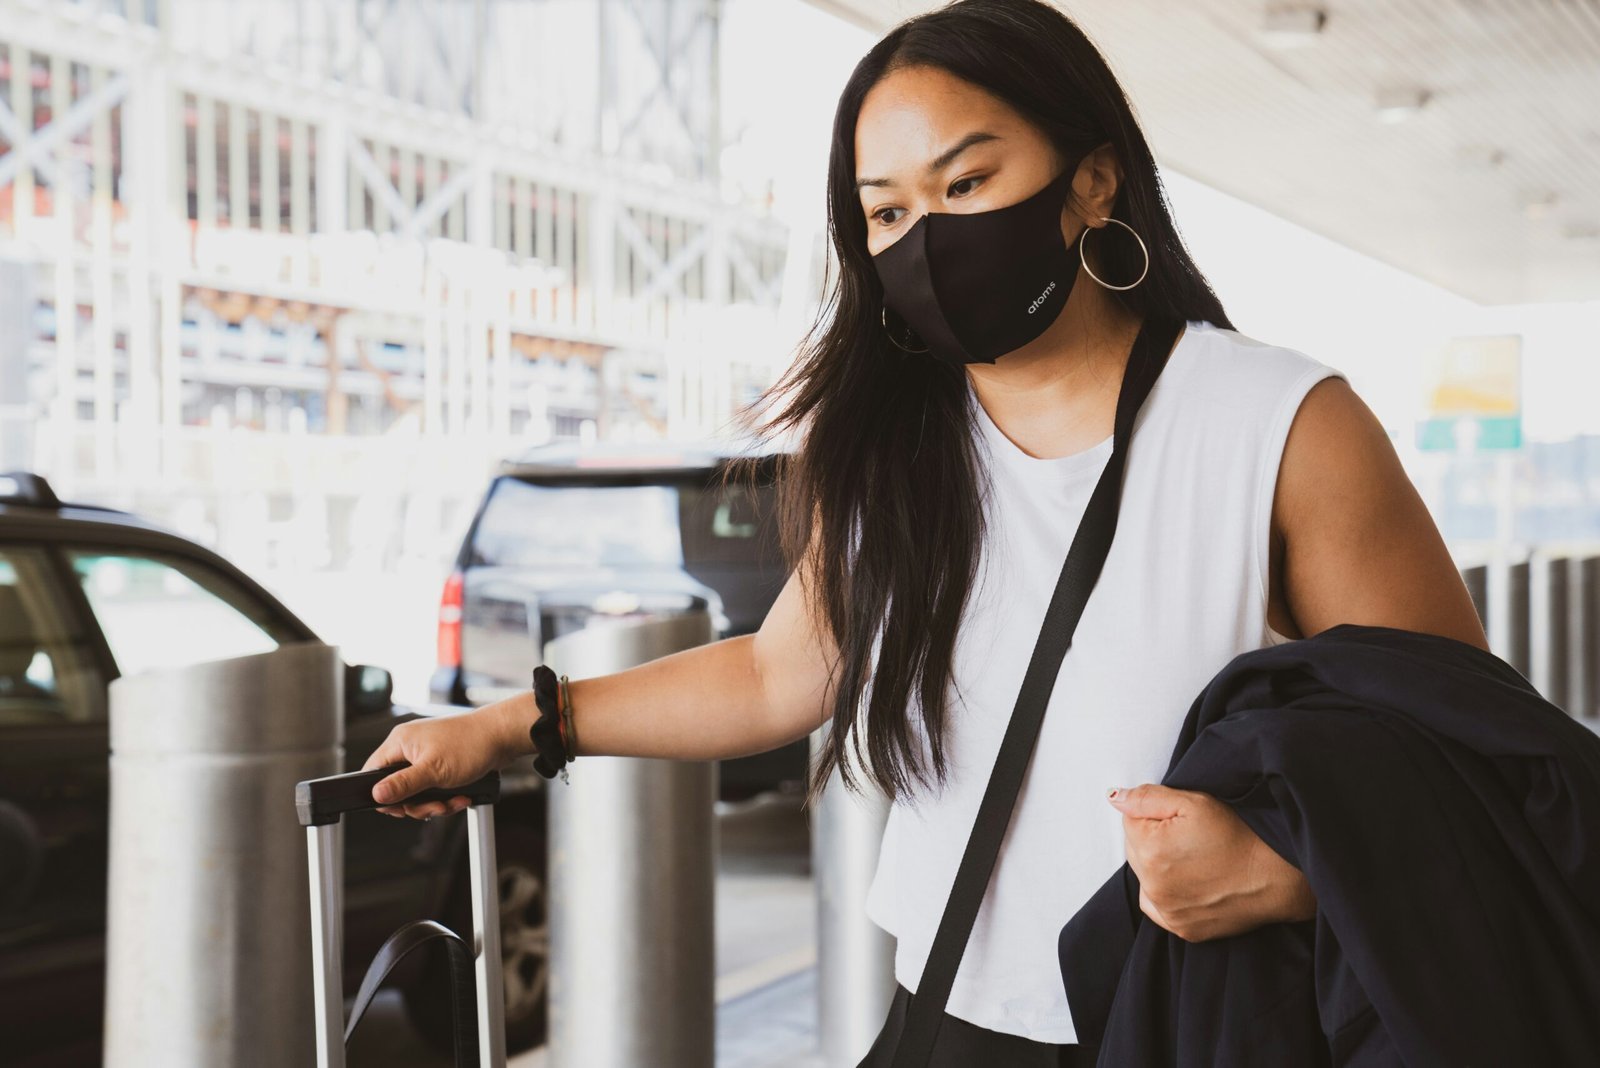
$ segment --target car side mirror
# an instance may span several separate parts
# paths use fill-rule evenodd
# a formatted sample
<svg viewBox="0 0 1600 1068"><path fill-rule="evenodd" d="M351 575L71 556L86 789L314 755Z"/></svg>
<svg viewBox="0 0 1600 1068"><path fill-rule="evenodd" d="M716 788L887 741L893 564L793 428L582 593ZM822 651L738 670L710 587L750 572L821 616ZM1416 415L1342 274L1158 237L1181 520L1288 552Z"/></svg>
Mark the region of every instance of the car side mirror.
<svg viewBox="0 0 1600 1068"><path fill-rule="evenodd" d="M393 682L391 673L381 666L359 665L347 665L345 680L346 705L349 713L380 713L389 711L392 705Z"/></svg>

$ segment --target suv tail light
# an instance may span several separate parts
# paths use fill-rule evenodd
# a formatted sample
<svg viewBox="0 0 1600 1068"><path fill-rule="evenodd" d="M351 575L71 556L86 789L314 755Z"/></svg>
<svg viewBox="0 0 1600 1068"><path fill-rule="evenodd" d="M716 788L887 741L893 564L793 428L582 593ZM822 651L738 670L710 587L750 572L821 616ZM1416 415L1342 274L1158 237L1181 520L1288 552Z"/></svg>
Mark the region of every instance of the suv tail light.
<svg viewBox="0 0 1600 1068"><path fill-rule="evenodd" d="M461 662L461 636L463 573L458 570L451 573L445 582L439 608L437 643L437 664L442 667L459 667Z"/></svg>

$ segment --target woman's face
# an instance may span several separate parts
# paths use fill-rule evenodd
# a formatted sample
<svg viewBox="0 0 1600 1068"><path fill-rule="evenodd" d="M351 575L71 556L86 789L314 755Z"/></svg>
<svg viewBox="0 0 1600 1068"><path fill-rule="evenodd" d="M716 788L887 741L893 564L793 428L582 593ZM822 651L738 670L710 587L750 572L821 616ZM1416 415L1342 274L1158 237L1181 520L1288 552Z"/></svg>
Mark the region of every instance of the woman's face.
<svg viewBox="0 0 1600 1068"><path fill-rule="evenodd" d="M1059 173L1064 162L1052 144L1018 113L990 93L937 67L911 67L893 71L870 89L862 102L855 133L856 180L860 206L866 221L868 253L875 255L890 246L926 212L971 213L1009 206L1033 194ZM1085 223L1068 207L1062 209L1063 240L1075 242ZM1084 173L1082 167L1074 182L1075 191Z"/></svg>

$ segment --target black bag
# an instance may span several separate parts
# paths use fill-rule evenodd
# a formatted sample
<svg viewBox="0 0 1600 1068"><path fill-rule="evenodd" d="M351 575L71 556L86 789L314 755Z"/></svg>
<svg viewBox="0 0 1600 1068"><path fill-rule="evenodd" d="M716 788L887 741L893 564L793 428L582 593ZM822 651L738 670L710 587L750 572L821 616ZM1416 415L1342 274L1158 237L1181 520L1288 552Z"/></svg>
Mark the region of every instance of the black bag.
<svg viewBox="0 0 1600 1068"><path fill-rule="evenodd" d="M1038 734L1053 686L1088 598L1098 579L1115 532L1126 454L1136 417L1160 373L1185 322L1151 315L1146 318L1133 344L1118 396L1111 454L1092 493L1064 563L962 859L915 994L911 996L905 1022L892 1058L892 1068L923 1068L928 1064L957 969L996 861Z"/></svg>

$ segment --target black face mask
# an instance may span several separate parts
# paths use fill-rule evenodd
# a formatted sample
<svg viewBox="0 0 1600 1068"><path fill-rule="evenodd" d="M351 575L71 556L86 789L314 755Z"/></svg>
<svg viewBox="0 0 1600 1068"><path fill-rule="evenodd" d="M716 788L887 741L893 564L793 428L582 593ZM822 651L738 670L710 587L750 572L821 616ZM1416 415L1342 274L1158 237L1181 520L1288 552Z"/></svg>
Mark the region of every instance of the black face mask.
<svg viewBox="0 0 1600 1068"><path fill-rule="evenodd" d="M976 362L990 363L1040 336L1059 316L1077 276L1080 259L1076 244L1063 241L1060 216L1075 168L1067 167L1045 187L1022 201L996 209L971 213L926 212L893 244L872 258L885 293L885 303L923 339L931 354L958 366Z"/></svg>

